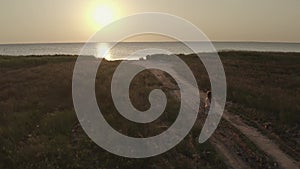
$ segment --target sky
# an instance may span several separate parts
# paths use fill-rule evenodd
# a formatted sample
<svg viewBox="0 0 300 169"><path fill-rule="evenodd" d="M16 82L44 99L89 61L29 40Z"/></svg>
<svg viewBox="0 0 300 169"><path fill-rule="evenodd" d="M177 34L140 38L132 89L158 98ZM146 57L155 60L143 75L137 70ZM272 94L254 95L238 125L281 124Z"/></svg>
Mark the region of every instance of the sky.
<svg viewBox="0 0 300 169"><path fill-rule="evenodd" d="M107 24L123 17L142 12L162 12L167 13L181 17L191 22L204 32L212 41L248 41L271 42L300 42L300 0L109 0L9 0L0 0L0 44L15 43L42 43L77 42L85 42L98 30ZM134 39L132 41L161 41L165 38L146 36Z"/></svg>

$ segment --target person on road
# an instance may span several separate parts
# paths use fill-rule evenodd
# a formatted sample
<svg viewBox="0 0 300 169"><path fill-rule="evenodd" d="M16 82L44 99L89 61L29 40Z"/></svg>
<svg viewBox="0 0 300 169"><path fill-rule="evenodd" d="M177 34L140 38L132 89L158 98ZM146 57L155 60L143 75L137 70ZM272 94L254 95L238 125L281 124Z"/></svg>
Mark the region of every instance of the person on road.
<svg viewBox="0 0 300 169"><path fill-rule="evenodd" d="M205 113L208 114L210 108L211 102L211 91L207 91L206 95L205 104Z"/></svg>

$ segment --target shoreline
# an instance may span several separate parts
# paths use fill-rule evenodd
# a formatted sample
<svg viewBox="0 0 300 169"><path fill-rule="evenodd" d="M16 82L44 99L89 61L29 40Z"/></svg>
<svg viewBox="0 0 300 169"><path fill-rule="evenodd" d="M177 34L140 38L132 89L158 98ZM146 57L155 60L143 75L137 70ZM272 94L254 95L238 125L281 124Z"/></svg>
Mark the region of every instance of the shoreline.
<svg viewBox="0 0 300 169"><path fill-rule="evenodd" d="M242 50L225 50L221 51L218 51L218 55L227 54L231 54L229 53L236 54L290 54L288 55L293 54L300 55L300 52L296 52L290 51L292 52L278 51L260 51ZM41 55L37 54L29 55L1 55L0 53L0 57L77 57L80 55L72 54L45 54ZM215 52L201 52L199 53L194 53L184 54L180 53L176 54L173 55L179 56L183 56L187 57L194 56L197 54L211 54ZM87 55L85 56L92 57L96 57L92 55ZM147 57L145 56L141 56L141 58L143 57ZM157 55L161 55L161 54L154 54ZM120 59L118 60L122 60L124 59ZM152 56L151 54L150 56ZM104 57L103 59L105 59Z"/></svg>
<svg viewBox="0 0 300 169"><path fill-rule="evenodd" d="M15 42L16 43L0 43L0 47L2 45L52 45L69 44L84 44L88 42ZM210 43L259 43L280 44L300 44L300 42L296 42L278 41L277 42L271 41L210 41ZM135 42L129 41L125 41L120 43L180 43L182 42L178 41L143 41ZM207 41L184 41L183 43L204 43ZM99 42L102 43L119 43L117 42ZM99 43L97 42L89 42L90 43Z"/></svg>

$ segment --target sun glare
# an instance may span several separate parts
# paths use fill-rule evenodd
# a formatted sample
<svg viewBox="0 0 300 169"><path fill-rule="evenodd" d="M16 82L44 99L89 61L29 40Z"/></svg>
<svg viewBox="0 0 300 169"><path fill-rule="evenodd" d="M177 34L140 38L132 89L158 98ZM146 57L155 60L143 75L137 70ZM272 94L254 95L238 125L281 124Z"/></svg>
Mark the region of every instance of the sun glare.
<svg viewBox="0 0 300 169"><path fill-rule="evenodd" d="M96 7L96 8L93 13L93 17L95 24L99 26L100 27L104 26L112 21L114 16L113 10L107 6L100 6Z"/></svg>
<svg viewBox="0 0 300 169"><path fill-rule="evenodd" d="M111 60L112 59L110 53L110 47L108 43L98 43L97 45L97 49L96 53L97 51L96 57L99 58L104 58L108 60Z"/></svg>
<svg viewBox="0 0 300 169"><path fill-rule="evenodd" d="M115 1L103 0L96 0L89 3L88 4L86 8L86 20L88 25L88 29L93 32L97 31L107 25L116 20L121 16L122 16L124 9L124 7L121 8Z"/></svg>
<svg viewBox="0 0 300 169"><path fill-rule="evenodd" d="M103 3L97 3L91 4L91 5L88 10L89 16L89 23L92 27L93 30L97 30L103 27L117 19L118 12L118 8L112 3L106 2L107 3L101 2Z"/></svg>

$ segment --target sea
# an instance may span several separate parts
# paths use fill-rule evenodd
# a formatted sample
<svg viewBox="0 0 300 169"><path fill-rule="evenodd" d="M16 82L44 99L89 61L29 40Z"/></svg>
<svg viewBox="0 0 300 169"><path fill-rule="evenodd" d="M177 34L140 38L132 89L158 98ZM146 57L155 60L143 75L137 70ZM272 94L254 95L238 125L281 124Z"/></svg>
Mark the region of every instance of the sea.
<svg viewBox="0 0 300 169"><path fill-rule="evenodd" d="M157 49L162 51L166 51L170 54L188 54L198 52L213 52L211 51L207 51L205 47L201 48L197 51L193 51L187 46L183 43L179 42L123 42L115 44L112 43L91 43L87 44L83 43L53 43L31 44L0 44L0 55L5 56L17 56L40 55L92 55L96 57L105 58L109 60L136 59L143 58L150 54L156 54L152 52L156 51L158 50L145 50L148 49ZM285 43L263 42L212 42L213 45L216 51L251 51L274 52L300 52L300 43ZM200 42L192 42L193 45L197 46L206 45Z"/></svg>

